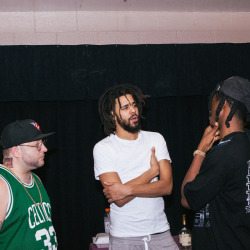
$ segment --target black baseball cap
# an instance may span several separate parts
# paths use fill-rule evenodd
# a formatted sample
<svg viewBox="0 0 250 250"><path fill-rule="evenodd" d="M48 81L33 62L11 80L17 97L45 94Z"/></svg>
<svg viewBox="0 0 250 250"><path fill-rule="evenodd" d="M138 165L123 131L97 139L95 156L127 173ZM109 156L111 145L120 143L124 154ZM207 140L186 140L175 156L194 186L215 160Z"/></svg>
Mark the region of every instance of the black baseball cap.
<svg viewBox="0 0 250 250"><path fill-rule="evenodd" d="M250 114L250 84L249 80L246 79L238 76L233 76L225 80L220 84L218 84L216 90L217 90L234 99L244 104L245 104L247 110Z"/></svg>
<svg viewBox="0 0 250 250"><path fill-rule="evenodd" d="M1 135L1 140L0 142L3 148L6 149L19 145L26 142L36 141L51 135L55 132L43 134L40 129L40 126L34 120L28 119L24 119L26 120L18 120L7 125L3 130L3 131Z"/></svg>

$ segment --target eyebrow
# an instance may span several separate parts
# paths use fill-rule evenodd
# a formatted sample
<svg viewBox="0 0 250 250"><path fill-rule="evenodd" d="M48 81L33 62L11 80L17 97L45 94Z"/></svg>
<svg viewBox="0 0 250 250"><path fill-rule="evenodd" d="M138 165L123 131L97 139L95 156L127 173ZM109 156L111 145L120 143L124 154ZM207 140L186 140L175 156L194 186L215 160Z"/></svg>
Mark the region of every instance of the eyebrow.
<svg viewBox="0 0 250 250"><path fill-rule="evenodd" d="M132 103L130 102L127 104L121 106L121 108L124 108L130 105L133 105L137 103L134 101Z"/></svg>
<svg viewBox="0 0 250 250"><path fill-rule="evenodd" d="M130 104L124 104L126 105L122 105L121 108L124 108L128 106Z"/></svg>

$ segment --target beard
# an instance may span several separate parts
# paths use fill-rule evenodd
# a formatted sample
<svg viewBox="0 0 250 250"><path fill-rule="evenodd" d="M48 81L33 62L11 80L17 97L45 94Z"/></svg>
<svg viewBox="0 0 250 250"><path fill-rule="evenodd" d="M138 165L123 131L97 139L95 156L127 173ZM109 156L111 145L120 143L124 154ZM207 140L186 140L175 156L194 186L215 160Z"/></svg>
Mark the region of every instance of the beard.
<svg viewBox="0 0 250 250"><path fill-rule="evenodd" d="M44 158L40 158L38 157L42 156L37 153L38 154L34 154L22 148L22 152L23 154L22 159L26 166L30 169L36 169L42 167L44 164Z"/></svg>
<svg viewBox="0 0 250 250"><path fill-rule="evenodd" d="M130 117L128 121L125 121L121 119L117 116L117 121L120 126L126 131L130 133L134 133L132 134L139 132L141 128L141 125L139 117L137 116L138 119L137 122L134 122L134 126L131 126L130 122L131 118Z"/></svg>

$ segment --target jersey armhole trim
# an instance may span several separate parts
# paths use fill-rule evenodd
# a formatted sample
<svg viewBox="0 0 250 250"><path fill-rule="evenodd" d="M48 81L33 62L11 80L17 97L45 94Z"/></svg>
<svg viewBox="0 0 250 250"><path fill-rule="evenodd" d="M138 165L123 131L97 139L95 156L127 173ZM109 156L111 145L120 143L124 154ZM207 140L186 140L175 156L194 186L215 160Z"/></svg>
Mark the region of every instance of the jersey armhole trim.
<svg viewBox="0 0 250 250"><path fill-rule="evenodd" d="M13 197L13 193L10 185L8 181L1 175L0 174L0 178L6 183L8 190L8 197L9 195L8 205L7 207L5 220L7 219L10 214L12 210L14 201Z"/></svg>

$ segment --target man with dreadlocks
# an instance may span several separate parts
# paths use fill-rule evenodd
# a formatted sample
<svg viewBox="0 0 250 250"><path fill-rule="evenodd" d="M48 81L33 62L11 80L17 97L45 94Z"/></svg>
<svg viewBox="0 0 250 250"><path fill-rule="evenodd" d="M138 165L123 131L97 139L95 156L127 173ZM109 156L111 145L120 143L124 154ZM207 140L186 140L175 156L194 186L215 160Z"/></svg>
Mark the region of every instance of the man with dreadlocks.
<svg viewBox="0 0 250 250"><path fill-rule="evenodd" d="M135 86L129 85L117 85L107 90L102 96L99 101L99 112L101 120L104 126L104 131L108 136L95 145L94 150L94 161L95 175L96 179L100 180L104 188L104 193L111 205L110 250L148 249L155 250L166 249L173 250L178 248L170 233L170 228L164 210L164 201L161 196L166 195L171 193L173 184L170 158L165 140L159 133L144 131L140 129L140 120L144 103L144 99L148 97L142 94L141 90Z"/></svg>
<svg viewBox="0 0 250 250"><path fill-rule="evenodd" d="M200 250L204 249L211 250L215 249L219 250L234 249L232 250L250 249L250 242L249 238L250 234L250 142L244 127L250 120L250 82L246 79L237 76L233 76L217 85L215 91L211 94L209 103L210 121L210 125L205 131L197 150L194 151L194 157L191 165L182 184L182 205L195 211L200 211L195 214L193 233L193 250ZM214 142L220 139L219 144L213 146Z"/></svg>

